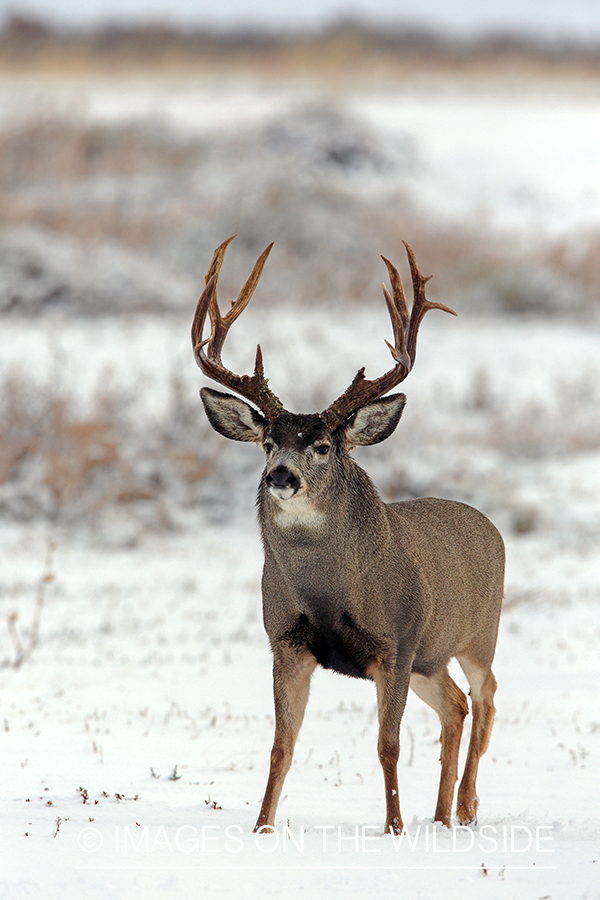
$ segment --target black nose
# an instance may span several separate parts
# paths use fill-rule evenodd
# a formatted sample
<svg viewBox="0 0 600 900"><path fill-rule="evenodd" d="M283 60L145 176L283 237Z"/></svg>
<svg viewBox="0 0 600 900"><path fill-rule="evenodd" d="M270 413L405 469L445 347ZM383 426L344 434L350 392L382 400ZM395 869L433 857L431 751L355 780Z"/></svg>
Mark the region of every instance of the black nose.
<svg viewBox="0 0 600 900"><path fill-rule="evenodd" d="M269 487L298 489L300 484L299 480L296 475L283 465L279 465L266 475L266 482Z"/></svg>

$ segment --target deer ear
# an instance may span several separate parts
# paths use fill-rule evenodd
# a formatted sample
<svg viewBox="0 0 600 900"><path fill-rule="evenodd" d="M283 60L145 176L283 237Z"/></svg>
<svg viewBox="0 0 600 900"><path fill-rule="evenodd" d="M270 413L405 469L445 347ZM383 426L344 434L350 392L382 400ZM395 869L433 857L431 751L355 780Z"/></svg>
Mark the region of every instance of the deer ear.
<svg viewBox="0 0 600 900"><path fill-rule="evenodd" d="M389 437L395 429L401 417L406 401L406 396L402 394L395 394L370 402L356 412L348 424L344 427L347 449L360 445L366 446L378 443Z"/></svg>
<svg viewBox="0 0 600 900"><path fill-rule="evenodd" d="M200 394L207 416L212 427L220 434L230 439L240 441L258 443L262 442L266 424L266 420L248 404L233 395L222 393L209 388L202 388Z"/></svg>

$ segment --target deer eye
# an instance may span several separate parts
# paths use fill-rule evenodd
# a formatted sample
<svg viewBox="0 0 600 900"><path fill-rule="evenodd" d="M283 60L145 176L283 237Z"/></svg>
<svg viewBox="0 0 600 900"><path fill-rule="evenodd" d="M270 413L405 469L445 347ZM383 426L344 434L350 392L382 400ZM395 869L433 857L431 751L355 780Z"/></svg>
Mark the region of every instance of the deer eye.
<svg viewBox="0 0 600 900"><path fill-rule="evenodd" d="M271 453L273 451L274 447L273 443L267 441L264 445L264 450L267 455Z"/></svg>
<svg viewBox="0 0 600 900"><path fill-rule="evenodd" d="M315 452L319 454L320 455L324 456L328 454L330 449L330 445L326 444L321 444L315 447Z"/></svg>

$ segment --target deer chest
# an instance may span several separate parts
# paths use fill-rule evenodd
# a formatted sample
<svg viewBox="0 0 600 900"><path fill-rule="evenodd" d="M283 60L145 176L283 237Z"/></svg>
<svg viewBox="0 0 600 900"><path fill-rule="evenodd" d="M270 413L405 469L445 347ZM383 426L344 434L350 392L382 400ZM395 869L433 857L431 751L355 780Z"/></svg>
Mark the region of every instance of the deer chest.
<svg viewBox="0 0 600 900"><path fill-rule="evenodd" d="M381 641L367 630L359 626L350 614L326 597L308 597L301 602L301 610L295 623L282 637L289 645L299 650L306 648L312 653L322 667L356 678L368 678L367 672L383 650Z"/></svg>

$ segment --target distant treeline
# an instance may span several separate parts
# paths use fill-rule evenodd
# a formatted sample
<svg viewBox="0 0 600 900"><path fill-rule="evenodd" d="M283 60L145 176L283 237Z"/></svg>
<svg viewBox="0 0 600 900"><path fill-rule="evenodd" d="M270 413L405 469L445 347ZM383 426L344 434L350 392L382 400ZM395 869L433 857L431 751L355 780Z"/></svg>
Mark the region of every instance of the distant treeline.
<svg viewBox="0 0 600 900"><path fill-rule="evenodd" d="M376 67L433 66L454 68L511 64L557 68L570 67L591 71L600 70L600 41L580 42L573 39L553 40L500 32L474 38L448 37L437 31L407 27L374 27L352 20L342 21L316 32L295 31L283 32L244 28L222 31L197 28L178 28L157 24L134 26L108 25L87 31L52 28L40 20L14 15L0 33L0 64L13 68L82 66L100 67L114 65L126 67L151 66L166 67L188 65L202 67L251 65L261 67L283 67L291 71L322 69L346 71Z"/></svg>

